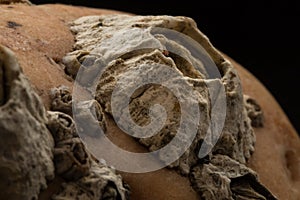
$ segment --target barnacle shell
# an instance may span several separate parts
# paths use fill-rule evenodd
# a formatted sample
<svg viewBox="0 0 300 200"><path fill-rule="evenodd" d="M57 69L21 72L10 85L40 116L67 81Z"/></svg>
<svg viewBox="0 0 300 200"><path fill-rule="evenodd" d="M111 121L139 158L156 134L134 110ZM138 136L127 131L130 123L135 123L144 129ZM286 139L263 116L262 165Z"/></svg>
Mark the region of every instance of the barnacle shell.
<svg viewBox="0 0 300 200"><path fill-rule="evenodd" d="M82 66L86 75L84 80L77 73L77 79L82 86L90 87L95 77L103 65L108 65L96 86L95 98L103 106L103 110L115 118L116 122L124 117L126 111L120 110L120 116L114 116L112 101L115 97L115 107L125 109L127 105L123 105L123 99L118 96L112 97L116 87L120 87L121 92L130 94L130 90L126 90L127 85L136 84L135 77L159 77L159 73L163 71L158 65L173 69L178 73L178 77L169 76L166 85L174 84L181 88L184 84L178 80L184 81L197 91L198 96L187 96L183 98L195 100L200 105L201 115L199 124L200 126L195 140L189 148L176 162L172 163L169 167L176 168L182 173L189 176L194 188L202 199L230 199L239 195L247 199L251 191L252 198L275 198L268 191L267 194L260 193L256 187L262 187L257 178L256 173L244 165L254 151L255 136L247 112L253 115L249 107L245 106L241 85L236 71L230 62L214 49L207 39L197 28L193 20L185 17L157 16L140 16L113 15L109 16L90 16L81 18L73 22L71 29L76 35L75 51L70 53L65 57L64 62L68 67L66 73L70 71L78 71L78 65ZM161 27L183 32L201 44L208 52L217 66L222 76L220 79L208 80L225 86L227 104L226 118L221 137L212 152L212 158L207 159L209 170L206 164L199 164L198 150L204 140L205 134L209 128L209 124L212 119L210 112L214 103L209 96L207 85L208 74L201 61L189 54L187 49L182 45L160 35L151 34L149 27ZM178 107L182 105L174 95L163 87L150 85L138 88L132 95L128 106L130 111L131 117L139 126L145 126L150 122L145 112L151 105L158 104L164 107L168 116L163 128L153 136L139 139L139 142L151 151L155 151L167 145L173 138L179 126L181 113ZM250 185L248 192L236 193L239 189L231 187L230 182L237 178L242 179L246 184L248 173L256 184ZM218 188L218 180L215 185L211 185L214 176L225 170L224 166L228 167L230 171L235 171L234 175L223 173L221 179L225 181L222 188ZM173 52L165 54L165 48L168 52L167 45L182 52L183 58L188 60L178 59L177 55ZM122 127L128 130L133 129L129 123L123 122ZM178 155L176 146L167 157ZM178 145L182 146L186 138L182 137ZM142 75L158 70L162 70L147 76ZM158 154L163 162L165 154ZM195 68L196 64L200 65L200 71ZM181 92L181 96L190 94ZM187 107L192 107L187 100ZM114 39L113 33L119 35ZM134 52L137 47L142 50ZM74 63L74 70L70 69Z"/></svg>

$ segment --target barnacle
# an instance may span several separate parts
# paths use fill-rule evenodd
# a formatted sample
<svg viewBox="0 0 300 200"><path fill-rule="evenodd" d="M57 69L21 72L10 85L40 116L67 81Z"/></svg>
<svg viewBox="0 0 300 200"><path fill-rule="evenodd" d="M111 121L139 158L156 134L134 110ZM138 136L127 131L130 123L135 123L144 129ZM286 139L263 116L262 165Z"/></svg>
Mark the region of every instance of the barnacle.
<svg viewBox="0 0 300 200"><path fill-rule="evenodd" d="M185 99L193 99L200 106L201 114L198 130L195 140L179 159L169 166L188 176L194 188L203 199L211 199L234 198L237 194L244 197L271 198L269 193L260 193L256 187L262 187L255 172L246 167L246 163L254 150L255 137L248 114L252 119L252 123L256 123L253 118L252 110L249 105L249 99L244 101L241 85L238 75L231 63L227 60L211 45L207 39L197 28L193 20L185 17L157 16L139 16L114 15L110 16L89 16L80 18L72 23L71 29L76 35L75 51L70 53L65 58L66 64L70 69L70 63L77 63L72 71L78 71L76 80L83 86L95 91L95 98L100 104L105 112L113 117L117 121L125 118L127 106L133 122L140 126L146 126L151 122L148 110L151 106L158 104L164 107L167 117L163 126L155 135L137 140L151 151L156 151L170 143L175 136L180 123L182 113L180 109L183 105L167 86L181 87L185 84L190 85L197 92L197 96L191 96L187 93L181 92ZM219 94L215 86L213 91L209 91L208 84L221 84L225 87L226 95L226 118L221 137L206 160L207 164L198 164L202 162L198 157L199 148L205 140L205 134L209 131L213 131L209 125L213 117L211 110ZM222 76L218 78L209 78L209 68L208 64L194 56L182 44L150 30L155 27L166 28L184 33L201 44L212 58ZM164 69L161 65L167 68L173 69L178 76L166 75L167 79L162 80L162 84L144 84L131 93L133 84L146 83L150 76L159 78ZM252 177L251 181L257 182L249 186L249 190L236 194L237 186L229 183L238 178L248 183L248 173ZM135 129L129 120L118 124L124 130L131 130ZM124 99L119 96L113 96L116 88L129 98L129 105L125 105ZM211 183L217 174L224 182L221 189ZM168 155L159 155L162 161L166 158L179 154L176 148ZM225 166L231 171L235 171L234 175L226 173L220 174ZM182 137L177 145L181 145L189 138ZM118 116L113 112L113 108L121 108ZM188 107L192 107L191 101L185 101ZM100 72L104 70L99 79L95 78ZM211 93L218 94L211 99ZM82 71L78 70L78 65L82 66ZM80 76L82 72L84 72L85 77ZM155 127L149 130L154 131Z"/></svg>

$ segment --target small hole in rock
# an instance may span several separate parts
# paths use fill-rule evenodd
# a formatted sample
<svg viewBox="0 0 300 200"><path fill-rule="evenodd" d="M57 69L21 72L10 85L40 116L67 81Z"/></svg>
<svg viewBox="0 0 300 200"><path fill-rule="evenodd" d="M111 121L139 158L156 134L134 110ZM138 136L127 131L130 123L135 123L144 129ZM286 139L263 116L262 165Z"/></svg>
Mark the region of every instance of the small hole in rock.
<svg viewBox="0 0 300 200"><path fill-rule="evenodd" d="M13 21L8 21L7 24L8 29L9 28L16 29L17 27L21 27L22 25L17 23Z"/></svg>
<svg viewBox="0 0 300 200"><path fill-rule="evenodd" d="M286 167L287 167L289 174L290 178L294 181L296 181L300 180L300 163L297 159L297 156L295 151L289 150L285 152Z"/></svg>

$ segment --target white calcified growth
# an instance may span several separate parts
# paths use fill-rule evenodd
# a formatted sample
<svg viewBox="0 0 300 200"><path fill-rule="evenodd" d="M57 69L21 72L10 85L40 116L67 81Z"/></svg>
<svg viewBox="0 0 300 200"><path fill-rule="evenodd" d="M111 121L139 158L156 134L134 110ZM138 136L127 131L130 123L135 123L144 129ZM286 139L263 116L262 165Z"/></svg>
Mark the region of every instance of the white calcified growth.
<svg viewBox="0 0 300 200"><path fill-rule="evenodd" d="M215 151L225 154L243 163L248 159L253 150L254 138L253 132L244 108L243 97L239 80L235 70L209 42L205 36L198 30L193 20L185 17L157 16L141 16L114 15L110 16L90 16L81 18L72 23L71 29L76 35L75 51L64 58L66 66L72 67L71 63L78 62L82 64L86 74L85 80L79 80L84 85L89 85L88 81L95 78L101 67L105 68L99 83L96 83L96 98L108 113L112 114L111 105L111 96L118 82L126 73L128 83L123 85L129 85L138 77L142 77L143 71L139 71L139 66L146 64L151 68L161 64L169 67L177 71L185 82L193 87L198 93L198 101L201 112L201 118L197 140L179 161L172 166L179 166L184 173L188 173L191 165L195 164L197 159L196 148L207 132L211 118L210 113L213 104L207 86L209 75L213 74L203 61L193 56L191 51L178 41L168 38L163 35L150 31L157 27L180 31L201 44L205 51L210 55L223 77L209 80L221 83L225 86L227 99L227 107L226 120L223 133L223 140L215 147ZM150 123L150 118L142 115L153 104L167 102L164 106L168 115L165 125L158 134L152 137L140 139L141 143L147 146L152 150L157 150L169 142L176 133L180 119L180 106L176 104L177 98L173 96L167 91L163 92L164 87L152 85L139 88L131 97L129 107L134 121L140 126L144 126ZM92 64L88 61L92 60Z"/></svg>
<svg viewBox="0 0 300 200"><path fill-rule="evenodd" d="M67 73L75 77L80 66L86 76L75 79L85 86L95 91L95 98L101 105L106 113L114 115L112 102L121 107L119 116L114 116L117 123L125 112L125 107L129 109L131 118L138 126L145 127L152 123L151 119L163 107L166 117L162 117L165 123L158 132L150 137L137 139L139 142L147 147L152 151L158 150L171 141L175 136L183 114L181 108L183 104L178 101L178 97L164 86L169 84L176 85L181 81L195 90L194 96L188 96L188 92L180 92L181 98L192 100L184 106L191 106L198 103L200 114L198 130L194 141L181 157L169 167L178 168L182 174L192 174L191 179L195 188L204 199L232 198L237 189L231 188L230 179L240 177L247 182L246 175L238 169L248 168L244 165L254 150L255 137L244 104L241 84L236 71L230 63L213 47L205 36L198 30L194 21L188 17L110 15L108 16L89 16L81 18L72 23L71 29L76 36L75 51L68 54L64 59ZM216 121L212 122L213 117L218 117L218 114L210 112L217 101L219 88L209 91L208 87L220 84L224 86L226 93L226 113L220 113L220 116L226 116L220 139L207 159L208 165L196 164L199 160L198 155L199 149L207 133L212 133L221 126ZM217 67L217 72L207 64L207 60L203 60L194 55L192 44L189 49L179 40L167 38L162 34L155 32L155 27L171 30L183 33L203 47L199 53L207 52ZM125 89L136 82L149 81L149 77L145 75L147 70L152 72L162 65L166 68L174 70L180 78L169 76L164 76L158 71L156 77L165 84L148 84L138 87L133 93ZM222 174L220 179L224 182L222 189L218 190L208 183L202 183L199 179L205 182L222 171L223 163L237 173L233 176L227 173ZM122 98L112 99L116 87L129 98L128 105L123 105ZM166 156L177 155L179 146L188 138L181 137L182 141L178 142L178 149L175 145L171 153L167 155L160 155L163 161ZM253 180L258 182L254 172L249 170ZM131 128L131 121L120 125ZM247 191L243 191L239 195L247 198ZM98 73L102 73L100 80L96 79ZM256 190L253 184L248 191ZM220 77L211 76L220 73ZM153 127L149 130L156 130L157 127ZM211 143L210 139L203 142ZM212 99L211 93L216 94ZM219 155L216 160L215 154ZM158 103L160 107L155 107ZM221 110L221 106L216 108Z"/></svg>

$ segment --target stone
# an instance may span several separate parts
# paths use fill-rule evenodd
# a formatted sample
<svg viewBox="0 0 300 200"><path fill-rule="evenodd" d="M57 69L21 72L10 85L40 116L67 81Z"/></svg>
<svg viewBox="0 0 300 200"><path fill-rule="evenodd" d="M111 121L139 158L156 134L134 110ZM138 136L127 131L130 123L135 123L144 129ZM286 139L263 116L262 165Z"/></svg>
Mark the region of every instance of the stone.
<svg viewBox="0 0 300 200"><path fill-rule="evenodd" d="M13 50L26 76L45 104L46 110L50 108L51 101L49 93L50 89L61 85L72 86L71 78L65 75L59 63L67 52L72 51L75 37L70 33L68 23L82 16L93 15L104 15L122 13L119 11L72 6L68 5L56 4L26 6L21 4L5 5L1 4L0 24L0 43ZM300 141L298 135L276 100L261 82L245 68L228 56L224 55L233 65L238 72L243 88L243 92L257 101L264 113L264 127L254 128L256 136L255 151L246 165L257 172L259 180L279 199L298 199L299 195L300 181L299 165ZM158 171L140 174L122 173L123 179L132 187L131 199L192 199L200 199L192 188L188 178L177 174L175 170L165 168ZM131 138L126 139L113 123L109 123L107 135L111 134L111 128L114 133L112 137L113 141L122 147L138 152L142 152L143 147ZM41 192L40 199L45 200L51 199L51 195L60 185L59 181L64 181L58 175L54 181L50 181L47 189ZM233 190L238 185L244 184L239 190L247 190L248 186L238 179L233 181ZM200 159L200 163L206 163L211 157ZM164 50L163 55L172 54ZM203 24L197 24L200 29ZM246 178L249 184L251 179ZM12 22L8 27L8 22ZM22 26L15 26L17 24Z"/></svg>
<svg viewBox="0 0 300 200"><path fill-rule="evenodd" d="M89 135L95 137L99 135L101 130L103 134L106 130L106 118L101 106L100 105L96 100L88 100L86 101L82 101L77 104L75 110L77 119L77 123L78 122L82 121L84 123L77 124L80 128L79 132L84 132L84 134Z"/></svg>

